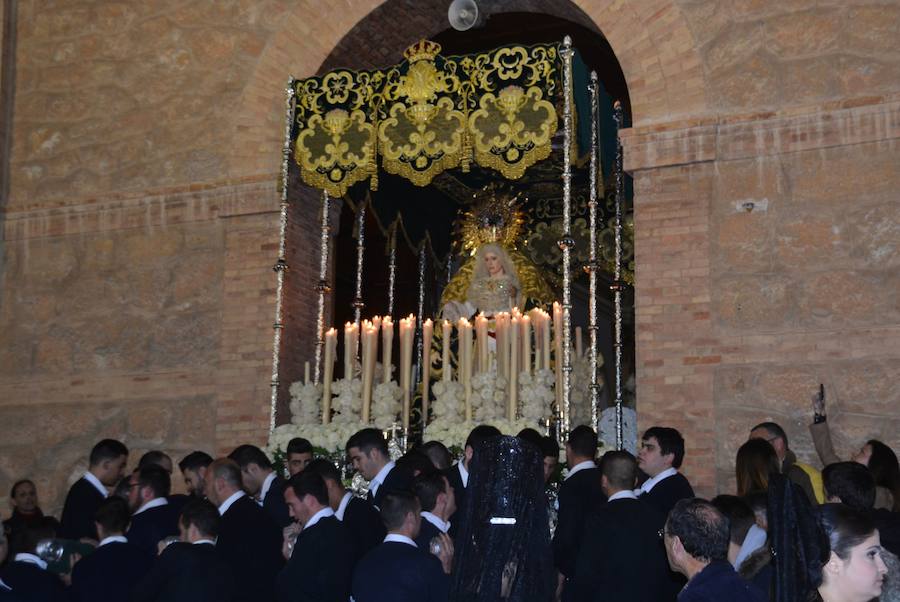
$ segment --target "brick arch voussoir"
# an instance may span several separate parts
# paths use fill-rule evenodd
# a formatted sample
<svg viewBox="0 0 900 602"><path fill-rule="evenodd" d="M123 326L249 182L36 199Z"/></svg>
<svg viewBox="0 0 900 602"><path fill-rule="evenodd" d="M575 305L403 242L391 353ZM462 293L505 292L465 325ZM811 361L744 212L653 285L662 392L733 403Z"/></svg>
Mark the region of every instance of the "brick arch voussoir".
<svg viewBox="0 0 900 602"><path fill-rule="evenodd" d="M397 34L384 48L360 48L356 50L376 56L379 63L389 64L380 55L390 54L421 37L433 34L446 27L442 23L437 31L420 31L434 23L434 15L402 14L413 9L414 3L390 0L384 5L377 0L362 0L344 5L337 11L326 0L307 0L285 15L280 29L272 35L245 87L233 119L232 140L228 153L229 176L240 177L273 174L279 172L284 128L284 90L289 76L306 77L317 73L332 53L339 44L345 45L342 54L353 51L352 31L375 10L396 12ZM575 4L608 39L620 63L629 89L634 125L639 126L678 121L701 116L707 111L706 86L699 54L686 20L674 0L643 0L639 2L623 2L619 0L576 0ZM523 1L524 10L534 2Z"/></svg>

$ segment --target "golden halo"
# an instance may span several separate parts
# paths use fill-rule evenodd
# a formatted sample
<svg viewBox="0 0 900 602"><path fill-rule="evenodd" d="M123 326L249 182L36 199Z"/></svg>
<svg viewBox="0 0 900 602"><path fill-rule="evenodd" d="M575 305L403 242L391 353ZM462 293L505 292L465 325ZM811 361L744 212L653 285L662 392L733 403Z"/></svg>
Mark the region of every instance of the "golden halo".
<svg viewBox="0 0 900 602"><path fill-rule="evenodd" d="M518 240L524 223L524 218L522 212L518 206L518 196L503 198L498 198L495 190L490 190L484 199L477 202L471 210L465 212L459 230L459 240L461 240L464 254L474 255L477 249L486 243L497 243L508 249L516 249Z"/></svg>

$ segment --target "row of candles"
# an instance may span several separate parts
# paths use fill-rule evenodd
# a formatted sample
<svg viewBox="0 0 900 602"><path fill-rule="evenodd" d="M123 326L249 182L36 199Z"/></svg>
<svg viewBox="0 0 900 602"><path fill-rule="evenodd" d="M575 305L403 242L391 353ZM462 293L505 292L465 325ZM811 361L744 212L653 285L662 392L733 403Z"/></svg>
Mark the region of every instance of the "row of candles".
<svg viewBox="0 0 900 602"><path fill-rule="evenodd" d="M553 368L555 373L557 402L561 406L562 361L558 361L551 367L551 345L558 359L562 357L562 311L558 303L553 303L553 340L551 340L551 315L541 309L534 309L524 314L516 308L493 315L495 344L491 344L490 319L480 314L472 320L461 318L455 323L445 320L441 322L442 338L441 377L443 381L452 381L451 343L452 329L457 328L457 381L463 386L465 403L465 420L472 421L472 378L474 374L492 372L496 364L496 374L507 379L507 416L510 421L516 418L518 403L518 380L521 373ZM369 320L362 320L360 325L348 322L344 327L344 378L351 378L354 374L358 349L361 369L362 393L361 422L369 423L374 385L379 333L381 337L383 382L391 382L394 326L390 316L376 316ZM404 429L409 428L411 406L413 350L417 318L411 314L399 321L399 384L402 391L401 421ZM322 416L323 424L330 423L333 378L337 347L337 330L331 327L324 335ZM422 414L427 421L430 384L431 351L434 325L430 318L422 323L423 374L422 379ZM576 329L576 354L581 355L580 330Z"/></svg>

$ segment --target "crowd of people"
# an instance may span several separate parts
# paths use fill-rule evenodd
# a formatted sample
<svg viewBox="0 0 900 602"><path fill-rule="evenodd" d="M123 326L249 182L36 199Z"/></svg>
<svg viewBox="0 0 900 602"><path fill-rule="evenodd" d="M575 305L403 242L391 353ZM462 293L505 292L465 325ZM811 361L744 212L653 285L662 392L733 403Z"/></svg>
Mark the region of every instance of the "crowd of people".
<svg viewBox="0 0 900 602"><path fill-rule="evenodd" d="M173 462L163 451L150 451L129 471L127 446L108 438L91 449L87 473L70 487L60 520L42 514L34 481L20 480L11 487L12 516L5 522L0 554L0 600L53 602L148 601L328 602L531 601L729 602L786 601L858 602L899 600L900 470L895 453L882 442L868 440L850 462L834 456L823 406L817 404L811 431L826 468L822 472L798 461L781 426L767 421L752 428L735 461L736 493L700 499L681 470L686 444L677 429L655 426L644 431L637 457L625 451L609 451L598 457L598 436L589 426L576 426L565 439L565 470L559 464L558 442L529 428L512 438L485 424L472 429L458 462L441 442L429 441L392 461L383 432L368 427L346 441L347 462L368 484L363 491L348 490L341 467L315 455L309 441L295 438L287 448L283 476L259 447L242 444L220 459L196 450L176 464L188 494L172 494Z"/></svg>

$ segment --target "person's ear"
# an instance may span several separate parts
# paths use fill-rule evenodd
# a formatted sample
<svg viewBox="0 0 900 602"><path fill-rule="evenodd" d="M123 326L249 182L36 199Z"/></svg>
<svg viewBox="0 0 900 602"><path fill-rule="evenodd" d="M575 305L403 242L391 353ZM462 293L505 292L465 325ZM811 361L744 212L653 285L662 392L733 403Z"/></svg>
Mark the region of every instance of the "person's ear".
<svg viewBox="0 0 900 602"><path fill-rule="evenodd" d="M836 553L832 551L830 554L829 560L824 564L823 571L831 575L837 575L841 570L843 565L843 561L838 557Z"/></svg>
<svg viewBox="0 0 900 602"><path fill-rule="evenodd" d="M671 466L673 466L674 462L675 455L674 452L672 453L666 454L661 457Z"/></svg>
<svg viewBox="0 0 900 602"><path fill-rule="evenodd" d="M605 490L609 488L609 482L608 477L604 474L602 475L601 476L601 488Z"/></svg>

